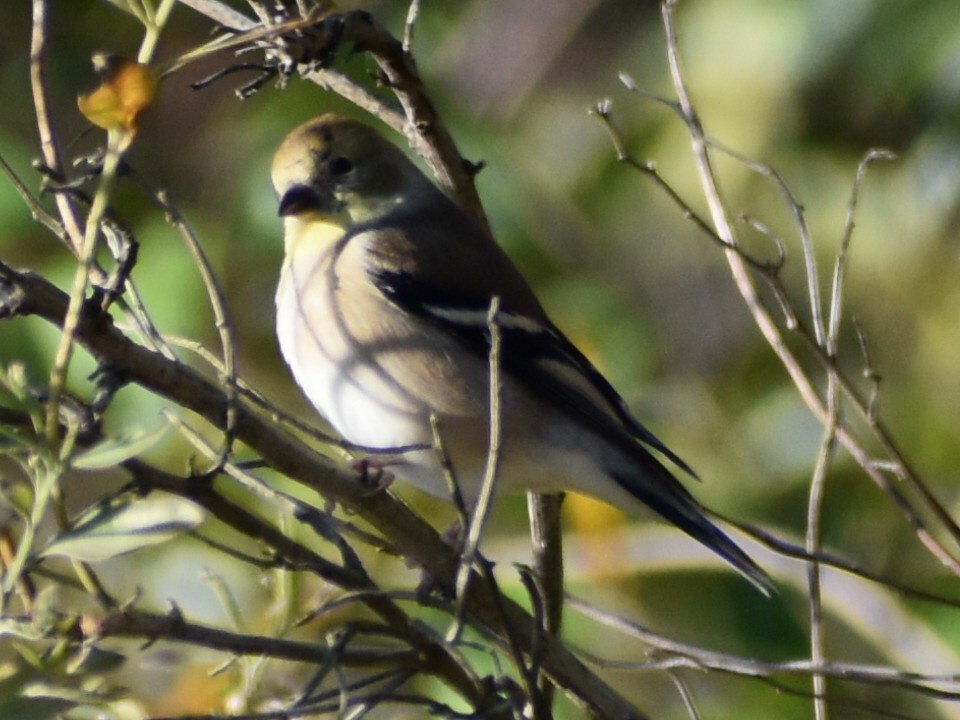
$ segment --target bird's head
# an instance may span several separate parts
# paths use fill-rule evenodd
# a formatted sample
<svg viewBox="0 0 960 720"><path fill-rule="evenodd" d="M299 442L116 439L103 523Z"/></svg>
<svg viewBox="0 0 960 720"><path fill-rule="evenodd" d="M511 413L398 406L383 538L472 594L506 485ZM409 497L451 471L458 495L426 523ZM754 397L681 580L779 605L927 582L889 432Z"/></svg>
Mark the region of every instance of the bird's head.
<svg viewBox="0 0 960 720"><path fill-rule="evenodd" d="M300 217L309 214L344 227L375 221L403 203L407 202L433 187L417 168L402 152L373 129L357 121L332 114L327 114L309 121L292 131L285 139L275 154L271 172L274 186L279 198L279 215L286 217Z"/></svg>

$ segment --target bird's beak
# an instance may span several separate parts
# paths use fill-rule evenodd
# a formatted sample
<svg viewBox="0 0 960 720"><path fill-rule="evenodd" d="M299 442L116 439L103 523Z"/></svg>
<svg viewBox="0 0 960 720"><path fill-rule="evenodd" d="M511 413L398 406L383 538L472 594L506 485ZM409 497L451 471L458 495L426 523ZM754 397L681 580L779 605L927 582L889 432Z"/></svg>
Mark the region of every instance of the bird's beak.
<svg viewBox="0 0 960 720"><path fill-rule="evenodd" d="M281 197L279 202L278 215L282 217L293 216L308 212L327 212L333 207L333 197L328 193L324 193L312 185L295 184L288 188Z"/></svg>

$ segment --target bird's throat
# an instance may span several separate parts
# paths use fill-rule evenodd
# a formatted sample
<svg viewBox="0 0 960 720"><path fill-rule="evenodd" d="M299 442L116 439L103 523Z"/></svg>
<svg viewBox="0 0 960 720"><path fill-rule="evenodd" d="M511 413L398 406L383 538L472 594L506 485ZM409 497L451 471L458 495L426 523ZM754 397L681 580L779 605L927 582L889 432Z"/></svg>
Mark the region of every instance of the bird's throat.
<svg viewBox="0 0 960 720"><path fill-rule="evenodd" d="M299 252L324 249L338 242L345 235L345 229L341 224L326 219L315 213L293 216L284 218L285 228L285 251L287 255Z"/></svg>

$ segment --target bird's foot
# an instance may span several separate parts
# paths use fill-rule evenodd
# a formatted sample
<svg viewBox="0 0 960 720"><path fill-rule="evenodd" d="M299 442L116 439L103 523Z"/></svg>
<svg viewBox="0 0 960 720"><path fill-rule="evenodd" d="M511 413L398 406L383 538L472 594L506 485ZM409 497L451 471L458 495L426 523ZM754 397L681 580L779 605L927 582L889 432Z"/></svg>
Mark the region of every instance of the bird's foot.
<svg viewBox="0 0 960 720"><path fill-rule="evenodd" d="M381 460L370 458L363 458L352 463L351 468L357 475L367 494L373 494L384 491L391 485L395 478L394 474L385 468L390 464L390 460Z"/></svg>
<svg viewBox="0 0 960 720"><path fill-rule="evenodd" d="M440 536L443 541L458 552L462 552L465 541L466 528L462 524L460 520L455 520Z"/></svg>

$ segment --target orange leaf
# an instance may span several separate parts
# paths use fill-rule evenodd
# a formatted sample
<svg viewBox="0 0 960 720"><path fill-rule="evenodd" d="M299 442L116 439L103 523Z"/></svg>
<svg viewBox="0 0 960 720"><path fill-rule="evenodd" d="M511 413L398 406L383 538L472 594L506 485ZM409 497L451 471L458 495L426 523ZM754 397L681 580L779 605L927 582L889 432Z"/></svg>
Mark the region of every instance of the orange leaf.
<svg viewBox="0 0 960 720"><path fill-rule="evenodd" d="M136 133L139 119L144 110L153 102L158 86L156 74L150 67L126 58L99 53L93 56L94 67L101 79L100 85L91 92L78 96L78 106L83 115L94 124L108 131L119 130L126 131L132 135Z"/></svg>

